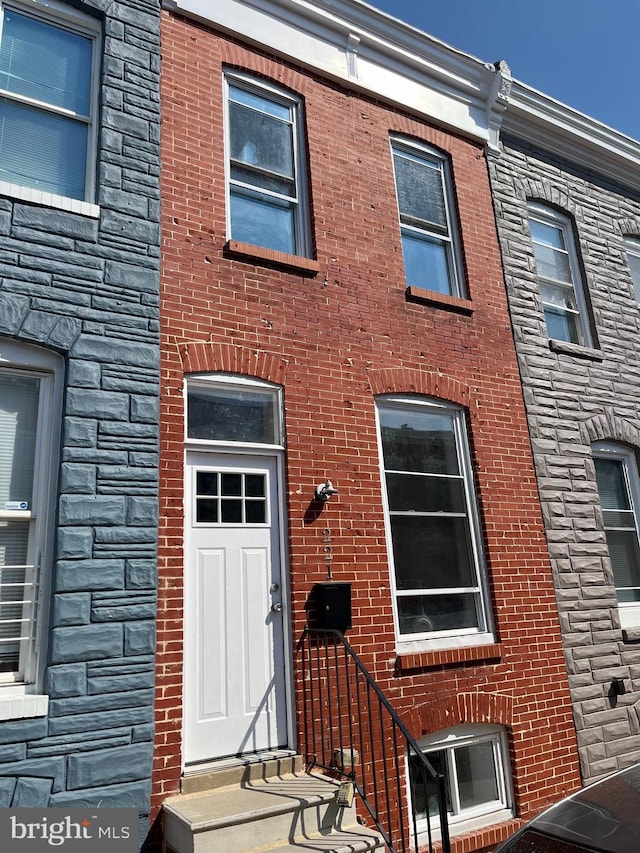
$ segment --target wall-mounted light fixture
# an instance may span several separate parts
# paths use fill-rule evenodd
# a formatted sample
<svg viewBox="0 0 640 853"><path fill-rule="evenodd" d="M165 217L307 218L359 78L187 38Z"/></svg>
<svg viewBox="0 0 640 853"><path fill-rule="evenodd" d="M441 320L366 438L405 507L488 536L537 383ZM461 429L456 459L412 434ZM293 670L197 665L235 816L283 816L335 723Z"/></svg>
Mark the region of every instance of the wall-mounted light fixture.
<svg viewBox="0 0 640 853"><path fill-rule="evenodd" d="M314 494L314 499L323 502L327 502L331 496L337 494L338 490L333 485L331 481L328 478L325 483L316 486Z"/></svg>

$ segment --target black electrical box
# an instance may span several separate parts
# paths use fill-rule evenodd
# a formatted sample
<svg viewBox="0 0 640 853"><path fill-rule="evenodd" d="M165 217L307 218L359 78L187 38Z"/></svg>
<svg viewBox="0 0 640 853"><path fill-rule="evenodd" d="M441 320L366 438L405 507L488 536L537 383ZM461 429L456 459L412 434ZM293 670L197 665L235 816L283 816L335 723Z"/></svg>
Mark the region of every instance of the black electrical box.
<svg viewBox="0 0 640 853"><path fill-rule="evenodd" d="M351 584L340 582L315 583L313 591L314 595L315 627L322 629L331 629L343 632L352 627L351 598Z"/></svg>

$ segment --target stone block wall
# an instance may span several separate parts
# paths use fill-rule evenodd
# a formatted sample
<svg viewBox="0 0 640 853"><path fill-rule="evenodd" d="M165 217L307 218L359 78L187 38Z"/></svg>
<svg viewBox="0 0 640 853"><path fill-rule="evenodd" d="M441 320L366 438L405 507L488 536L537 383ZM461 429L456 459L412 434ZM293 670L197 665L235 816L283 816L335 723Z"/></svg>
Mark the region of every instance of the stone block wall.
<svg viewBox="0 0 640 853"><path fill-rule="evenodd" d="M490 172L511 313L559 610L584 782L640 759L640 633L622 630L601 512L591 447L594 441L609 440L640 449L640 311L635 300L622 237L640 234L640 192L615 184L602 175L590 173L520 141L504 139L501 155L490 158ZM585 288L592 312L593 348L550 345L538 288L526 206L528 198L541 201L573 217ZM626 695L614 697L609 692L613 677L624 679Z"/></svg>
<svg viewBox="0 0 640 853"><path fill-rule="evenodd" d="M134 806L143 817L148 814L152 756L158 475L159 97L159 0L89 0L72 5L103 22L96 202L101 209L97 218L0 197L0 337L52 349L66 360L50 622L44 690L50 698L47 717L0 722L0 806Z"/></svg>

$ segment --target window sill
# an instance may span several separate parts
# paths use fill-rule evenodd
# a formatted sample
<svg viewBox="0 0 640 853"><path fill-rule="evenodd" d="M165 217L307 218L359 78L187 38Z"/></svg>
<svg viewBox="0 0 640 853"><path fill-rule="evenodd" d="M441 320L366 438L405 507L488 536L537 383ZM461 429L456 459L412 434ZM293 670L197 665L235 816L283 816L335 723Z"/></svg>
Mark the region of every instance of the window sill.
<svg viewBox="0 0 640 853"><path fill-rule="evenodd" d="M500 643L493 643L489 644L454 648L439 649L410 653L399 652L396 657L396 664L399 671L404 672L412 670L461 664L472 662L493 660L502 656L502 647Z"/></svg>
<svg viewBox="0 0 640 853"><path fill-rule="evenodd" d="M244 259L250 259L255 262L295 270L304 275L314 276L320 271L320 264L313 259L281 252L247 243L230 240L224 246L225 255L238 257Z"/></svg>
<svg viewBox="0 0 640 853"><path fill-rule="evenodd" d="M446 309L469 316L473 314L474 310L473 304L470 300L448 295L414 286L408 286L406 289L406 300L432 305L439 308Z"/></svg>
<svg viewBox="0 0 640 853"><path fill-rule="evenodd" d="M524 820L515 818L501 822L489 824L478 829L457 833L451 829L450 845L451 853L469 853L476 850L494 849L496 845L506 840L525 824ZM442 851L441 843L437 841L434 845L434 851Z"/></svg>
<svg viewBox="0 0 640 853"><path fill-rule="evenodd" d="M554 339L549 339L549 347L552 351L590 360L595 361L604 361L604 356L601 350L576 344Z"/></svg>
<svg viewBox="0 0 640 853"><path fill-rule="evenodd" d="M58 209L97 219L100 215L100 209L99 205L88 202L52 194L7 182L0 181L0 195L9 197L34 204Z"/></svg>
<svg viewBox="0 0 640 853"><path fill-rule="evenodd" d="M33 718L46 716L48 712L48 704L49 698L47 695L35 694L14 694L6 696L0 696L0 722L9 720Z"/></svg>

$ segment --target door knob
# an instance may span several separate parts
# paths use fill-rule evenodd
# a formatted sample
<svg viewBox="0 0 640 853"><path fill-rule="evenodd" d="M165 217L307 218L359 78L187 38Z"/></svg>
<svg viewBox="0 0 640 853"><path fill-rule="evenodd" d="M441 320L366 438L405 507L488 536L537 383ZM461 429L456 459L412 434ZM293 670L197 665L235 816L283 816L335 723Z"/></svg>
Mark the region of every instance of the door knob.
<svg viewBox="0 0 640 853"><path fill-rule="evenodd" d="M272 612L276 612L278 613L282 611L282 603L278 602L271 604L271 610Z"/></svg>

